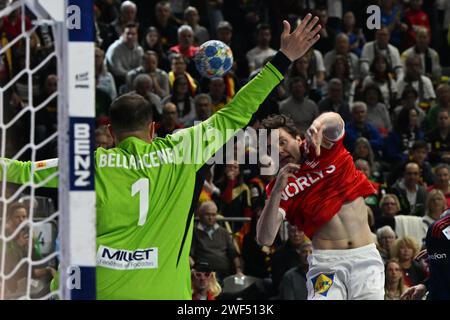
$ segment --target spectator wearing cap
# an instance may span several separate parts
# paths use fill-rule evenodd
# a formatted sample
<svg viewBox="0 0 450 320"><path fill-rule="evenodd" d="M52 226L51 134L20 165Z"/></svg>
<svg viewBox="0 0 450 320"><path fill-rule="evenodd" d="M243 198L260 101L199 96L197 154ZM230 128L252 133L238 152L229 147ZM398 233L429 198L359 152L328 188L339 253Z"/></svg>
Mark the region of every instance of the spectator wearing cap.
<svg viewBox="0 0 450 320"><path fill-rule="evenodd" d="M204 261L197 261L191 271L192 275L191 279L192 283L192 300L215 300L217 296L221 293L222 289L216 278L216 274L208 262Z"/></svg>

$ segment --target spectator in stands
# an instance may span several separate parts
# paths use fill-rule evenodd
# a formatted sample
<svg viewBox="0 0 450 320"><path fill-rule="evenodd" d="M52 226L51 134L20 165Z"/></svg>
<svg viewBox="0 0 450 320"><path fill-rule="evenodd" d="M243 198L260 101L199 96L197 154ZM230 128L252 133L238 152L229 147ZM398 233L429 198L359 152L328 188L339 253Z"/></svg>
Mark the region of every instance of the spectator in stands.
<svg viewBox="0 0 450 320"><path fill-rule="evenodd" d="M426 119L427 130L434 130L437 126L437 116L440 110L448 110L450 113L450 85L446 83L438 86L437 89L437 99L436 104L431 107L427 114Z"/></svg>
<svg viewBox="0 0 450 320"><path fill-rule="evenodd" d="M155 126L155 131L158 137L165 138L167 134L172 134L175 130L183 128L183 125L179 123L178 118L178 113L176 105L171 102L168 102L163 105L162 112L161 121Z"/></svg>
<svg viewBox="0 0 450 320"><path fill-rule="evenodd" d="M316 43L315 48L323 54L323 55L332 50L334 45L335 41L336 34L335 29L328 25L328 12L326 7L320 7L315 10L314 14L319 17L319 22L322 27L319 33L320 37L319 41Z"/></svg>
<svg viewBox="0 0 450 320"><path fill-rule="evenodd" d="M352 155L354 160L362 159L368 162L370 169L371 173L370 178L377 182L383 182L382 171L381 163L378 160L378 156L374 153L369 141L363 137L359 137L355 142L354 149Z"/></svg>
<svg viewBox="0 0 450 320"><path fill-rule="evenodd" d="M27 207L23 204L17 202L12 204L9 209L5 226L5 234L8 236L12 234L23 222L28 220L28 211Z"/></svg>
<svg viewBox="0 0 450 320"><path fill-rule="evenodd" d="M109 47L106 53L106 57L108 69L114 76L118 87L125 83L125 78L128 72L134 68L137 68L141 63L143 54L143 50L138 43L138 25L131 23L125 26L122 36Z"/></svg>
<svg viewBox="0 0 450 320"><path fill-rule="evenodd" d="M354 53L359 57L360 57L363 47L366 42L365 36L362 30L356 27L356 20L353 11L349 11L345 12L343 16L343 20L342 31L349 37L350 50Z"/></svg>
<svg viewBox="0 0 450 320"><path fill-rule="evenodd" d="M199 46L205 42L209 40L209 33L207 29L199 24L200 18L197 8L196 8L192 6L188 6L184 11L184 18L186 22L192 29L194 33L194 45Z"/></svg>
<svg viewBox="0 0 450 320"><path fill-rule="evenodd" d="M198 215L200 220L194 228L192 245L191 246L191 264L194 265L198 261L204 261L208 262L212 269L216 271L218 279L222 280L228 276L234 274L238 276L242 276L241 261L235 247L231 236L226 229L220 226L217 222L217 207L213 201L207 201L202 203L198 209Z"/></svg>
<svg viewBox="0 0 450 320"><path fill-rule="evenodd" d="M362 84L364 88L369 84L373 84L377 86L381 91L384 103L390 112L392 112L396 106L397 92L397 84L393 77L395 76L393 71L390 66L387 59L384 55L378 55L374 57L374 58L370 67L370 74L365 77Z"/></svg>
<svg viewBox="0 0 450 320"><path fill-rule="evenodd" d="M388 193L383 196L379 202L380 214L379 216L375 217L375 229L378 229L382 227L387 225L395 229L395 222L394 217L401 213L401 206L398 197L394 194Z"/></svg>
<svg viewBox="0 0 450 320"><path fill-rule="evenodd" d="M102 148L109 149L114 147L114 141L112 136L109 131L108 127L105 125L100 125L95 131L95 147L96 149L101 147Z"/></svg>
<svg viewBox="0 0 450 320"><path fill-rule="evenodd" d="M221 211L225 217L247 217L251 218L253 214L251 207L250 190L248 186L244 181L241 171L240 164L236 161L231 161L225 165L223 176L217 179L216 185L218 186L221 191L221 202L222 200ZM235 223L233 227L233 231L236 232L242 228L243 224L241 223Z"/></svg>
<svg viewBox="0 0 450 320"><path fill-rule="evenodd" d="M28 217L28 209L25 205L18 203L13 203L8 211L5 229L6 235L11 235L17 232L16 236L10 241L6 247L5 258L5 275L10 275L23 258L29 258L33 261L42 260L40 243L34 239L31 240L32 245L30 257L28 254L30 231L29 227L22 224L29 219ZM7 295L10 294L17 296L25 295L24 288L19 286L19 283L25 279L25 285L28 285L28 260L19 267L12 277L6 280ZM44 283L44 288L42 292L36 293L32 293L32 297L36 295L41 296L49 292L49 284L51 279L56 272L54 268L40 265L32 266L32 275L33 280L42 280ZM16 230L22 225L19 231Z"/></svg>
<svg viewBox="0 0 450 320"><path fill-rule="evenodd" d="M435 165L441 162L450 163L450 113L447 109L443 109L439 111L437 121L438 123L437 127L427 134L426 139L428 143L431 147L430 154L430 162Z"/></svg>
<svg viewBox="0 0 450 320"><path fill-rule="evenodd" d="M32 27L31 21L30 17L26 14L22 15L22 6L19 6L16 10L12 10L8 15L3 16L0 22L1 30L5 35L8 40L12 40L19 36L23 31L29 31ZM22 24L25 28L25 30L22 30Z"/></svg>
<svg viewBox="0 0 450 320"><path fill-rule="evenodd" d="M429 47L430 42L430 38L429 31L425 28L422 27L417 30L416 44L408 49L402 53L401 57L404 62L411 55L419 55L421 62L421 69L423 74L434 81L438 81L440 79L442 70L441 68L439 55L435 49Z"/></svg>
<svg viewBox="0 0 450 320"><path fill-rule="evenodd" d="M273 288L276 294L277 294L283 277L286 272L291 269L298 266L301 262L299 252L302 244L306 241L305 238L304 232L299 230L296 226L288 225L288 239L284 245L275 251L272 260L272 278Z"/></svg>
<svg viewBox="0 0 450 320"><path fill-rule="evenodd" d="M394 231L391 226L386 225L377 229L376 236L377 234L378 247L377 247L384 262L385 264L391 257L391 255L392 249L395 243L396 237L396 235Z"/></svg>
<svg viewBox="0 0 450 320"><path fill-rule="evenodd" d="M392 115L391 113L393 123L397 123L399 116L400 112L404 109L411 110L409 109L414 109L417 114L417 118L418 126L422 129L427 115L424 110L417 105L418 93L416 89L409 85L403 89L401 104L394 108Z"/></svg>
<svg viewBox="0 0 450 320"><path fill-rule="evenodd" d="M404 31L407 29L407 25L401 21L401 19L403 14L402 9L402 4L397 1L393 0L382 0L384 1L379 1L381 9L381 24L387 27L390 33L390 43L394 46L399 48L402 44L402 36L404 35Z"/></svg>
<svg viewBox="0 0 450 320"><path fill-rule="evenodd" d="M213 113L217 112L218 111L224 107L231 99L232 98L228 98L226 94L226 90L225 81L223 77L218 77L211 79L209 82L209 89L208 93L211 99L212 109Z"/></svg>
<svg viewBox="0 0 450 320"><path fill-rule="evenodd" d="M381 185L380 183L376 182L372 175L372 169L368 161L363 159L358 159L354 161L355 163L355 167L359 170L363 172L369 180L373 187L376 191L376 193L365 198L365 202L367 206L369 206L372 211L373 212L376 208L378 204L378 197L380 193L380 189ZM361 138L359 139L363 139L367 140L365 138Z"/></svg>
<svg viewBox="0 0 450 320"><path fill-rule="evenodd" d="M446 207L450 209L450 166L447 164L442 163L437 165L434 169L435 175L435 183L427 189L429 193L433 190L439 190L442 192L446 199Z"/></svg>
<svg viewBox="0 0 450 320"><path fill-rule="evenodd" d="M110 98L112 102L117 96L116 84L115 83L114 78L111 73L107 71L105 61L105 54L103 50L97 47L95 50L95 70L97 82L97 89L103 90Z"/></svg>
<svg viewBox="0 0 450 320"><path fill-rule="evenodd" d="M191 74L187 70L187 62L183 56L177 53L175 53L170 55L171 70L169 73L169 83L173 94L174 92L174 83L176 78L180 76L184 77L187 81L188 87L189 92L192 97L196 94L199 86L197 82Z"/></svg>
<svg viewBox="0 0 450 320"><path fill-rule="evenodd" d="M386 106L383 102L382 94L379 88L376 84L369 84L365 86L363 93L364 97L364 101L367 105L367 122L373 126L378 129L379 133L384 137L388 134L392 127L390 118L388 110Z"/></svg>
<svg viewBox="0 0 450 320"><path fill-rule="evenodd" d="M369 67L372 63L375 57L380 54L386 56L389 66L394 70L396 75L396 79L400 79L403 75L403 66L401 62L400 55L398 49L389 43L390 37L390 33L387 27L382 27L376 31L375 41L368 42L364 45L360 61L360 73L361 77L366 77L369 73Z"/></svg>
<svg viewBox="0 0 450 320"><path fill-rule="evenodd" d="M198 261L194 266L192 270L192 300L215 300L217 296L221 293L222 289L216 278L216 275L214 271L210 266L208 262L204 261Z"/></svg>
<svg viewBox="0 0 450 320"><path fill-rule="evenodd" d="M415 240L409 237L404 237L397 240L395 245L393 248L392 258L397 258L399 262L403 272L403 278L406 286L409 287L417 284L421 282L425 279L426 275L422 267L414 258L419 251L418 245Z"/></svg>
<svg viewBox="0 0 450 320"><path fill-rule="evenodd" d="M173 93L170 95L164 98L161 102L163 105L169 101L173 103L177 106L179 121L183 125L192 121L195 119L195 112L194 101L189 91L189 87L187 78L183 75L176 77L173 83Z"/></svg>
<svg viewBox="0 0 450 320"><path fill-rule="evenodd" d="M409 150L414 144L416 142L424 139L424 132L420 127L418 121L418 114L416 110L403 108L400 112L395 123L393 130L390 131L385 141L384 154L385 159L390 162L394 162L405 161L408 157Z"/></svg>
<svg viewBox="0 0 450 320"><path fill-rule="evenodd" d="M434 189L428 192L425 214L427 227L428 227L434 222L439 219L440 216L448 206L447 205L447 201L446 197L442 191L438 189Z"/></svg>
<svg viewBox="0 0 450 320"><path fill-rule="evenodd" d="M409 8L405 10L404 20L408 28L406 31L406 35L405 44L407 48L413 46L416 42L417 33L419 28L424 28L431 35L431 30L429 16L422 10L423 0L409 0Z"/></svg>
<svg viewBox="0 0 450 320"><path fill-rule="evenodd" d="M302 132L306 132L314 119L319 116L319 109L316 103L307 97L308 87L306 79L299 75L298 77L290 78L288 85L290 95L280 103L280 113L290 117L294 120L295 124L300 130Z"/></svg>
<svg viewBox="0 0 450 320"><path fill-rule="evenodd" d="M356 79L359 74L359 60L356 54L352 53L350 50L350 44L348 36L344 33L341 33L336 36L335 41L335 45L334 49L326 53L324 57L324 61L325 67L327 71L327 75L330 75L331 67L334 63L337 56L342 56L347 60L349 67L349 79Z"/></svg>
<svg viewBox="0 0 450 320"><path fill-rule="evenodd" d="M418 93L418 102L422 108L427 109L436 98L436 97L432 83L430 79L424 75L422 75L421 60L419 56L415 55L409 55L405 62L405 72L404 76L400 77L397 82L397 86L398 90L397 94L398 98L401 98L404 88L408 85L410 85L416 89Z"/></svg>
<svg viewBox="0 0 450 320"><path fill-rule="evenodd" d="M330 111L339 113L343 119L347 124L351 119L350 106L344 101L343 90L343 85L341 80L337 79L331 79L328 83L327 97L320 101L319 105L319 112L321 113Z"/></svg>
<svg viewBox="0 0 450 320"><path fill-rule="evenodd" d="M279 298L282 300L307 300L307 295L308 297L306 274L309 269L308 258L312 252L312 245L310 241L306 241L301 244L299 251L300 261L299 265L289 270L284 274L281 282L279 288Z"/></svg>
<svg viewBox="0 0 450 320"><path fill-rule="evenodd" d="M257 69L261 68L263 66L263 62L269 57L275 55L276 51L270 47L271 37L271 29L269 25L265 24L259 24L257 31L257 46L247 52L246 57L247 58L249 71L250 73Z"/></svg>
<svg viewBox="0 0 450 320"><path fill-rule="evenodd" d="M242 256L244 264L244 274L262 279L267 279L271 277L272 262L272 258L277 246L280 242L279 237L272 246L261 246L256 241L256 227L260 212L255 212L255 213L250 224L250 229L248 233L244 235L242 243Z"/></svg>
<svg viewBox="0 0 450 320"><path fill-rule="evenodd" d="M148 74L152 78L153 88L153 93L157 94L161 99L165 97L170 94L169 76L165 71L158 68L158 55L153 51L145 51L142 58L142 62L141 66L129 71L127 74L127 85L128 89L132 88L133 81L137 75L142 74Z"/></svg>
<svg viewBox="0 0 450 320"><path fill-rule="evenodd" d="M58 100L57 95L46 103L45 107L36 112L35 119L36 138L37 142L41 142L52 134L57 131L58 105ZM46 77L43 88L41 96L37 100L37 106L43 103L49 99L53 95L57 92L58 80L57 76L55 74L51 74Z"/></svg>
<svg viewBox="0 0 450 320"><path fill-rule="evenodd" d="M170 3L167 1L159 1L155 6L155 26L159 32L161 44L166 50L172 46L176 45L178 34L177 36L178 24L173 17Z"/></svg>
<svg viewBox="0 0 450 320"><path fill-rule="evenodd" d="M416 163L420 166L421 174L421 181L431 186L434 182L434 176L432 168L430 164L427 160L428 156L428 147L425 141L419 140L412 145L409 151L409 155L405 161L399 165L394 167L389 178L388 184L392 185L397 179L402 174L407 163L411 161Z"/></svg>
<svg viewBox="0 0 450 320"><path fill-rule="evenodd" d="M110 24L110 31L113 39L117 39L123 34L124 30L128 24L138 24L136 19L137 15L137 7L135 3L127 0L123 2L120 6L119 16Z"/></svg>
<svg viewBox="0 0 450 320"><path fill-rule="evenodd" d="M135 92L143 97L148 101L149 101L152 107L153 113L153 118L155 122L160 121L161 117L163 101L162 103L161 99L157 95L153 93L153 82L151 77L147 74L140 74L135 77L133 84L133 88Z"/></svg>
<svg viewBox="0 0 450 320"><path fill-rule="evenodd" d="M178 44L170 47L170 52L175 52L182 55L186 59L189 61L192 59L198 50L198 47L194 46L194 33L192 29L189 25L183 25L179 27L177 32L178 36Z"/></svg>
<svg viewBox="0 0 450 320"><path fill-rule="evenodd" d="M398 179L396 183L391 187L391 191L399 198L402 214L407 215L423 216L425 213L427 194L426 188L420 184L420 168L418 164L410 161L405 167L405 170L402 179Z"/></svg>
<svg viewBox="0 0 450 320"><path fill-rule="evenodd" d="M170 63L166 52L161 43L159 32L154 26L150 26L147 30L144 38L141 45L144 51L154 51L157 55L159 64L161 69L166 70L170 69Z"/></svg>
<svg viewBox="0 0 450 320"><path fill-rule="evenodd" d="M357 88L358 81L353 79L350 72L350 68L349 61L343 56L338 55L335 59L333 63L330 68L328 79L332 79L334 78L338 79L342 82L343 86L343 91L344 101L349 104L353 103L356 88ZM326 84L322 89L322 93L326 94L328 89Z"/></svg>
<svg viewBox="0 0 450 320"><path fill-rule="evenodd" d="M233 66L232 68L239 79L247 78L250 73L248 69L248 63L246 57L246 53L242 46L240 42L233 37L233 28L231 24L227 21L220 21L216 28L217 39L223 42L231 48L233 55Z"/></svg>
<svg viewBox="0 0 450 320"><path fill-rule="evenodd" d="M363 102L354 102L351 107L351 120L347 122L345 128L346 134L344 140L344 144L349 151L353 152L356 140L360 137L364 137L369 141L371 146L373 150L376 154L381 151L382 143L382 139L377 129L373 126L367 121L367 105Z"/></svg>
<svg viewBox="0 0 450 320"><path fill-rule="evenodd" d="M403 272L398 259L391 259L386 262L385 278L385 300L400 300L401 295L406 291L406 287L404 284L403 276Z"/></svg>
<svg viewBox="0 0 450 320"><path fill-rule="evenodd" d="M318 103L322 98L322 88L325 83L325 67L323 63L323 58L319 51L315 50L311 50L309 53L298 59L292 63L288 71L288 74L286 78L286 83L289 83L289 79L299 76L306 78L309 90L309 96L314 102Z"/></svg>
<svg viewBox="0 0 450 320"><path fill-rule="evenodd" d="M212 108L211 97L206 94L203 93L196 95L194 99L195 107L195 118L190 122L186 122L186 127L189 127L193 125L197 122L200 122L205 120L209 118L212 114Z"/></svg>

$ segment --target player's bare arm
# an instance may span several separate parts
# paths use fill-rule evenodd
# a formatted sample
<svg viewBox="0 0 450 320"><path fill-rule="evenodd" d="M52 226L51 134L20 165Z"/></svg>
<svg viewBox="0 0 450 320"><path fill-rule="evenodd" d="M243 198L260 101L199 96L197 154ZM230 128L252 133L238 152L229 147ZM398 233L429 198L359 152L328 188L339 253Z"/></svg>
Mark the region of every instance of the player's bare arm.
<svg viewBox="0 0 450 320"><path fill-rule="evenodd" d="M338 113L331 112L327 112L322 114L317 118L313 122L306 132L306 137L305 152L308 152L310 145L314 147L316 155L320 157L320 148L322 144L327 144L331 142L334 142L341 138L344 130L344 121Z"/></svg>
<svg viewBox="0 0 450 320"><path fill-rule="evenodd" d="M282 168L279 172L273 189L271 194L265 205L257 224L257 235L256 240L261 245L268 246L272 245L277 233L284 218L283 214L280 211L279 206L281 198L281 193L287 185L288 179L290 177L295 179L294 171L295 172L300 169L300 165L292 163L289 163Z"/></svg>

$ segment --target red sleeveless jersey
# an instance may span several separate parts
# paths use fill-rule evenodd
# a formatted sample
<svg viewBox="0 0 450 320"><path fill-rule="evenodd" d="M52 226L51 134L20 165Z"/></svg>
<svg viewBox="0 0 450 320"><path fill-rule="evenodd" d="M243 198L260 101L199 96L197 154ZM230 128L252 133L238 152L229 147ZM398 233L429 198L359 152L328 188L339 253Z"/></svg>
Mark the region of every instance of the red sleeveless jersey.
<svg viewBox="0 0 450 320"><path fill-rule="evenodd" d="M295 175L297 179L289 178L288 183L282 193L279 207L281 211L285 213L286 218L291 225L295 225L311 239L315 232L333 217L340 209L344 203L354 200L360 196L366 197L377 192L364 174L355 168L351 154L343 147L343 135L338 141L330 143L327 147L321 146L321 155L316 158L314 150L310 148L309 158L301 165L301 169ZM270 196L275 180L266 187L267 195Z"/></svg>

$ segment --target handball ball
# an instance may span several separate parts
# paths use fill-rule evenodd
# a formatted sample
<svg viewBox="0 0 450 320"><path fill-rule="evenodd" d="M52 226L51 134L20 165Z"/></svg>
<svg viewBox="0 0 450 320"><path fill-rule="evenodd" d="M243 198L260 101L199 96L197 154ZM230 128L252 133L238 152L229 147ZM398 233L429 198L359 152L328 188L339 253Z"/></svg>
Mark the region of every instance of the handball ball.
<svg viewBox="0 0 450 320"><path fill-rule="evenodd" d="M233 57L231 49L224 43L220 41L216 40L211 40L202 44L199 49L194 58L195 63L196 67L200 74L204 77L211 78L220 77L227 73L231 69L233 62Z"/></svg>

